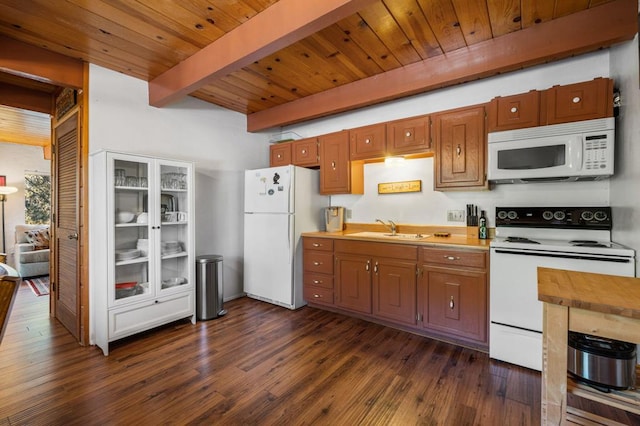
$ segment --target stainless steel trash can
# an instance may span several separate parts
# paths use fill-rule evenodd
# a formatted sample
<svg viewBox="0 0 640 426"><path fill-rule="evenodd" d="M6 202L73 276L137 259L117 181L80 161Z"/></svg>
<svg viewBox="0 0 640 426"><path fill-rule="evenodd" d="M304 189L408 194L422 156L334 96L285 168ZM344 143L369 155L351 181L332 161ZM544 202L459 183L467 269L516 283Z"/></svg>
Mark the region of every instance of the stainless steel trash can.
<svg viewBox="0 0 640 426"><path fill-rule="evenodd" d="M205 320L214 319L227 313L223 308L223 256L219 255L202 255L196 257L196 318L199 320Z"/></svg>

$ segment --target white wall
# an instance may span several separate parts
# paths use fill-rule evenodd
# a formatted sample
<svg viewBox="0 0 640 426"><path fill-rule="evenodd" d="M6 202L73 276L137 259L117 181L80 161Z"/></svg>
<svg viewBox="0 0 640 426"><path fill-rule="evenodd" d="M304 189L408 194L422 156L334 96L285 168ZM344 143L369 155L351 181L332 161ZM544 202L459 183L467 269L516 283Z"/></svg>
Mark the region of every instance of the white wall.
<svg viewBox="0 0 640 426"><path fill-rule="evenodd" d="M639 56L638 34L633 41L611 48L611 72L621 92L621 105L616 137L616 174L611 180L611 201L614 218L614 226L613 239L618 242L634 248L638 254L640 250L640 120L640 81L638 60ZM637 256L636 261L636 276L639 276L638 260Z"/></svg>
<svg viewBox="0 0 640 426"><path fill-rule="evenodd" d="M446 225L456 226L461 223L446 221L446 211L450 209L464 210L467 203L476 204L488 212L489 226L494 226L495 206L546 205L550 206L609 205L609 181L542 184L501 185L490 191L438 192L433 191L433 159L407 160L405 168L386 169L381 163L365 165L365 195L343 195L331 197L331 204L344 206L351 209L351 222L372 222L376 218L389 219L403 223ZM573 58L423 94L285 128L295 132L304 137L308 137L379 122L440 111L487 102L494 97L520 93L535 89L546 89L554 85L571 83L609 76L609 50L604 50ZM422 193L377 195L377 183L408 180L422 179L423 189Z"/></svg>
<svg viewBox="0 0 640 426"><path fill-rule="evenodd" d="M25 186L24 181L25 171L50 173L50 161L44 159L43 147L2 142L0 145L0 175L6 176L7 186L12 186L18 188L18 192L8 195L5 204L5 228L6 252L8 255L7 264L14 266L14 257L15 227L16 225L25 223Z"/></svg>
<svg viewBox="0 0 640 426"><path fill-rule="evenodd" d="M246 133L246 116L189 97L166 108L155 108L148 105L148 87L146 82L117 73L98 66L91 65L89 83L89 153L104 149L151 155L194 162L196 173L196 254L219 254L224 256L224 296L227 300L242 294L243 224L243 170L269 166L268 135Z"/></svg>

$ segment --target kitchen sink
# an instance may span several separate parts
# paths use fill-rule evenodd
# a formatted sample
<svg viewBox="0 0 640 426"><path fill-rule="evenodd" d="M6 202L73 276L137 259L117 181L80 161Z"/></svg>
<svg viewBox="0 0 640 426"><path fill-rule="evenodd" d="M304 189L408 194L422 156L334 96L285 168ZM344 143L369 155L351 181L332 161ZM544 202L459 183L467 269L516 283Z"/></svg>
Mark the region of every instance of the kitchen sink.
<svg viewBox="0 0 640 426"><path fill-rule="evenodd" d="M357 232L348 234L348 236L370 238L392 239L411 240L419 240L424 239L430 237L430 235L418 234L398 233L394 234L387 232Z"/></svg>

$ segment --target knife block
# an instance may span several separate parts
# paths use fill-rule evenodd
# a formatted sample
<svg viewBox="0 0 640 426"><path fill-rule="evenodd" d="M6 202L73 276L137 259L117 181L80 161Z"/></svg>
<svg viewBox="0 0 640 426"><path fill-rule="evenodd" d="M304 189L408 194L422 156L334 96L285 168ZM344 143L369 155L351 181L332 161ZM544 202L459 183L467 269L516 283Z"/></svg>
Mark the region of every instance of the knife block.
<svg viewBox="0 0 640 426"><path fill-rule="evenodd" d="M467 226L466 229L467 238L470 239L478 239L479 237L479 230L477 226Z"/></svg>

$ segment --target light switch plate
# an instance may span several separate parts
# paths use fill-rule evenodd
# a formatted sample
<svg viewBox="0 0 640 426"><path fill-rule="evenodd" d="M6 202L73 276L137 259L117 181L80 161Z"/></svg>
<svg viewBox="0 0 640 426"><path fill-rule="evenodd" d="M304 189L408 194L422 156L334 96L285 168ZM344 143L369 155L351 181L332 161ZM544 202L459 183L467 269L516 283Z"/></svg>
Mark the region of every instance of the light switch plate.
<svg viewBox="0 0 640 426"><path fill-rule="evenodd" d="M464 210L447 210L447 221L452 222L464 222L465 220L464 214Z"/></svg>

